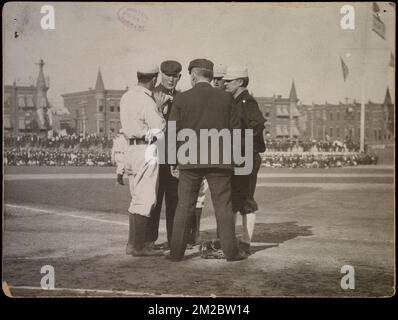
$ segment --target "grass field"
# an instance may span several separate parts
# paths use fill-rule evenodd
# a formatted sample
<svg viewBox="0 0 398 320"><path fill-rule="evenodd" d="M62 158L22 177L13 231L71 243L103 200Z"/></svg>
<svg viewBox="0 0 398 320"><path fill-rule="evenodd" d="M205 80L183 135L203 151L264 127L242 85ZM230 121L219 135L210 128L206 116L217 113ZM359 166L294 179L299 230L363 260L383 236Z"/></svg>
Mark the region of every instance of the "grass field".
<svg viewBox="0 0 398 320"><path fill-rule="evenodd" d="M126 295L245 296L391 296L395 289L394 268L395 264L394 213L394 173L392 167L373 166L335 169L261 169L256 193L259 209L253 243L253 254L245 261L230 263L223 260L201 260L196 248L187 252L183 262L174 263L164 258L135 258L124 254L128 228L127 208L130 201L128 186L115 186L114 168L68 168L10 167L5 170L4 194L5 206L3 252L3 278L11 287L12 294L16 296L49 295L113 296ZM211 201L207 201L201 227L203 238L215 238L215 222ZM40 290L41 270L42 265L53 265L55 272L55 285L59 290ZM352 265L355 269L355 290L343 290L340 285L342 265ZM165 240L165 226L162 218L159 243ZM241 231L238 222L237 233Z"/></svg>

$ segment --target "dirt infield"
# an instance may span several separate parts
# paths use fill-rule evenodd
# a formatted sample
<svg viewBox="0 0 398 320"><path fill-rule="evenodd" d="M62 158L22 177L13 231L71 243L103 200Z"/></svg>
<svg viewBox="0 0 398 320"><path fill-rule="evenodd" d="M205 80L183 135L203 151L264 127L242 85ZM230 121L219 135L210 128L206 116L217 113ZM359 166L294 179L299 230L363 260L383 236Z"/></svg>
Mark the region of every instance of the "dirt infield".
<svg viewBox="0 0 398 320"><path fill-rule="evenodd" d="M365 169L358 171L328 171L337 176L321 177L325 170L309 171L315 174L304 185L295 180L294 171L275 171L262 170L261 173L285 173L289 175L271 178L266 175L260 178L256 196L260 207L254 236L253 253L247 260L236 262L201 259L197 248L188 251L184 260L176 263L161 257L137 258L125 255L124 251L128 227L126 209L129 202L128 187L116 187L112 179L87 180L81 179L5 180L5 227L3 246L3 280L7 281L13 296L223 296L391 296L394 292L394 197L391 170ZM210 239L216 236L215 223L211 204L208 200L201 226L203 239ZM55 271L55 290L40 290L41 270L42 265L52 265ZM342 275L340 271L343 265L352 265L355 269L355 290L343 290L340 285ZM335 180L344 179L344 183L354 188L339 189L322 188L320 184L340 184ZM338 177L338 173L363 173L363 177ZM165 239L165 225L162 219L159 243ZM107 174L109 168L101 168L95 174ZM36 174L55 173L43 169ZM363 188L355 188L355 184L363 184ZM23 174L33 173L24 168ZM236 233L242 232L238 225ZM78 172L88 174L83 169Z"/></svg>

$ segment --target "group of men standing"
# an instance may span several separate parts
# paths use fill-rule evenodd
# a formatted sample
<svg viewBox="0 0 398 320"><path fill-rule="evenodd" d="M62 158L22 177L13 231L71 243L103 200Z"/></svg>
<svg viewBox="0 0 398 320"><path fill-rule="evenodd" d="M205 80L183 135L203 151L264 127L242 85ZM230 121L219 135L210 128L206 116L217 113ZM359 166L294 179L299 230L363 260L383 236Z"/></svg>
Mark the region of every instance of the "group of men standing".
<svg viewBox="0 0 398 320"><path fill-rule="evenodd" d="M245 259L250 253L250 245L255 223L255 213L258 209L254 197L257 175L261 161L259 153L265 151L263 132L265 120L255 100L247 90L249 80L247 68L236 66L214 69L214 63L206 59L194 59L188 66L192 88L184 92L177 92L176 87L181 77L182 66L179 62L171 60L162 62L160 67L161 79L160 84L156 86L159 70L157 66L146 66L137 71L138 84L125 93L120 100L122 132L129 143L124 158L132 198L129 210L129 238L125 252L134 256L146 256L163 255L163 251L155 245L158 235L161 207L165 198L167 242L163 249L171 249L167 257L174 261L182 261L188 244L197 244L200 221L206 187L209 187L217 221L217 233L227 262ZM253 129L253 169L249 175L234 175L234 164L221 162L217 163L170 163L165 145L164 163L159 163L159 150L156 143L164 139L166 145L168 134L167 129L167 121L175 121L177 132L183 129L190 129L198 135L201 129L231 130L236 129ZM236 216L238 212L242 215L242 221L244 233L241 242L237 240L235 233ZM212 150L210 145L208 152L210 159Z"/></svg>

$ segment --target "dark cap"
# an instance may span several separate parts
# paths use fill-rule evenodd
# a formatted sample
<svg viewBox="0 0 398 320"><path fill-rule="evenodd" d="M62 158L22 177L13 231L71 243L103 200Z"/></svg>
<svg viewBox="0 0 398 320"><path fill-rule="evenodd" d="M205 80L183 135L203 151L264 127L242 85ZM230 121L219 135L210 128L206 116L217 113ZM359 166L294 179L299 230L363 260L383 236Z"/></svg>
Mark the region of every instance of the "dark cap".
<svg viewBox="0 0 398 320"><path fill-rule="evenodd" d="M197 68L207 69L211 71L213 71L213 69L214 63L209 60L205 59L195 59L190 62L188 68L189 73L191 72L192 68L198 67Z"/></svg>
<svg viewBox="0 0 398 320"><path fill-rule="evenodd" d="M167 75L175 75L181 72L182 68L182 66L179 62L172 60L162 61L160 68L162 73L166 74Z"/></svg>

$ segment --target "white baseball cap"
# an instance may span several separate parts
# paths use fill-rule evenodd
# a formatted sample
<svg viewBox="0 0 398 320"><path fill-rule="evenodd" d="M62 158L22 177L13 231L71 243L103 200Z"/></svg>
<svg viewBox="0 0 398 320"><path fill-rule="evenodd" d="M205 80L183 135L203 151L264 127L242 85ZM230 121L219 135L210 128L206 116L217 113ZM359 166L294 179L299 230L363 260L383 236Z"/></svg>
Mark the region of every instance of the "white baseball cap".
<svg viewBox="0 0 398 320"><path fill-rule="evenodd" d="M226 71L226 73L223 78L225 80L233 80L241 78L245 78L248 77L248 70L246 67L242 66L229 66Z"/></svg>
<svg viewBox="0 0 398 320"><path fill-rule="evenodd" d="M159 69L158 65L149 63L147 64L142 64L139 68L138 66L137 72L145 74L152 74L159 73Z"/></svg>
<svg viewBox="0 0 398 320"><path fill-rule="evenodd" d="M225 76L227 68L221 64L219 64L214 66L213 77L216 78L221 78Z"/></svg>

